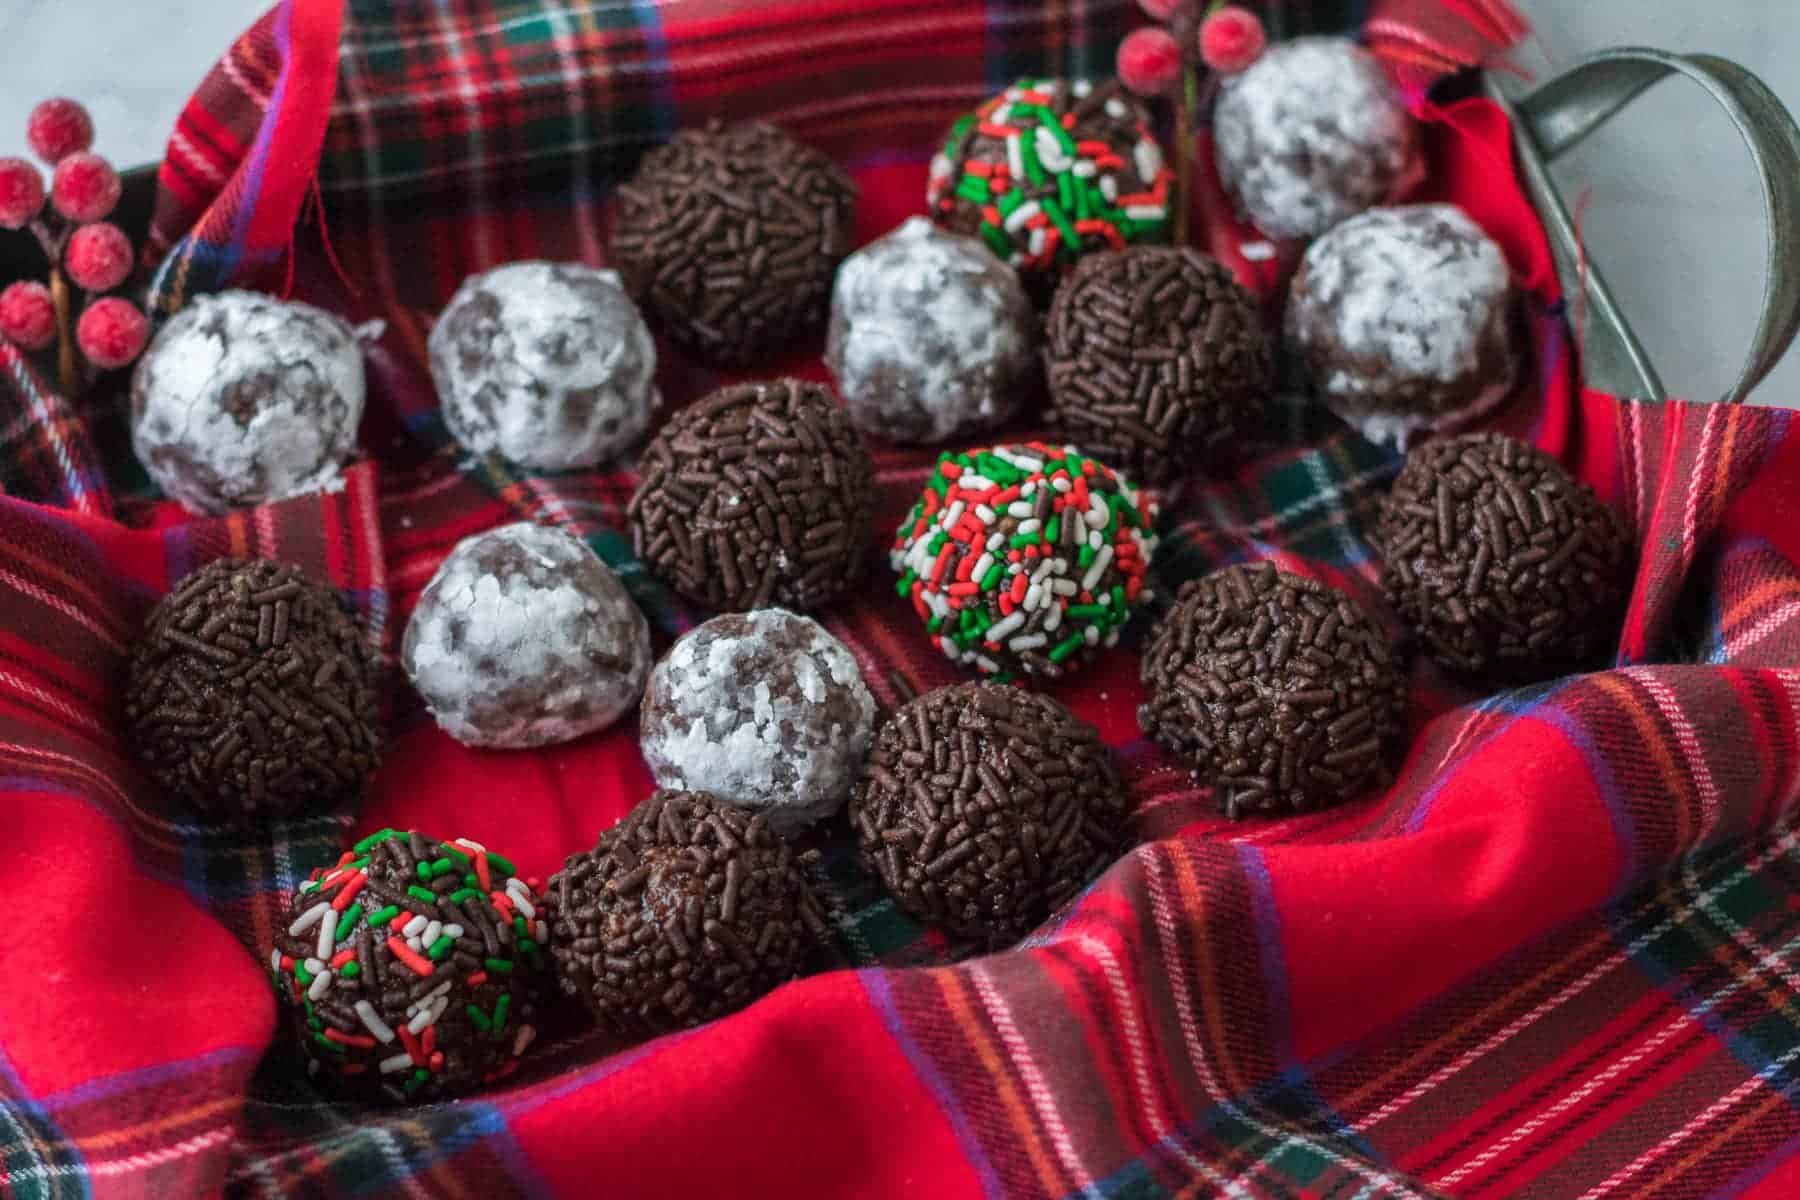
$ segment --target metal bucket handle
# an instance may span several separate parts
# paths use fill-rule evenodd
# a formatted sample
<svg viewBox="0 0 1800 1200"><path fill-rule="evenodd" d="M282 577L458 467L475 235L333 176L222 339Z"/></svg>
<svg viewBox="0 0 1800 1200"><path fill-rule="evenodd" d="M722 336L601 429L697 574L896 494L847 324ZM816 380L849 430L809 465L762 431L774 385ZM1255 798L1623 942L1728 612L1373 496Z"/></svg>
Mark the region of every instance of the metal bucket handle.
<svg viewBox="0 0 1800 1200"><path fill-rule="evenodd" d="M1800 129L1775 94L1757 77L1736 63L1707 54L1681 55L1648 48L1618 48L1597 53L1510 105L1489 78L1488 93L1514 112L1520 165L1526 185L1542 213L1565 294L1572 295L1584 286L1580 245L1572 219L1548 174L1547 165L1595 131L1641 93L1673 73L1698 83L1727 113L1745 141L1761 183L1768 226L1768 255L1762 316L1743 371L1723 401L1741 403L1782 358L1800 329L1800 152ZM1630 330L1600 273L1589 261L1584 282L1595 320L1583 353L1588 385L1622 396L1662 402L1667 396L1644 348Z"/></svg>

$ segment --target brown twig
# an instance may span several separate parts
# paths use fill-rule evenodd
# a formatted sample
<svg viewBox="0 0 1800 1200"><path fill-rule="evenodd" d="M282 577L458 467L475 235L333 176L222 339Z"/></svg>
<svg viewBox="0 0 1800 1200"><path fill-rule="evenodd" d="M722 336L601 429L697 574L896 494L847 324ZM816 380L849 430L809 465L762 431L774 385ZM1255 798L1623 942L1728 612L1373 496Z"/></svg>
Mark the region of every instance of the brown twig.
<svg viewBox="0 0 1800 1200"><path fill-rule="evenodd" d="M71 292L60 265L53 262L49 272L49 285L57 322L57 351L58 385L64 399L75 400L78 380Z"/></svg>
<svg viewBox="0 0 1800 1200"><path fill-rule="evenodd" d="M1195 134L1195 108L1198 88L1196 68L1184 59L1175 115L1175 179L1171 198L1174 205L1173 239L1175 246L1189 245L1190 208L1193 185L1193 141Z"/></svg>

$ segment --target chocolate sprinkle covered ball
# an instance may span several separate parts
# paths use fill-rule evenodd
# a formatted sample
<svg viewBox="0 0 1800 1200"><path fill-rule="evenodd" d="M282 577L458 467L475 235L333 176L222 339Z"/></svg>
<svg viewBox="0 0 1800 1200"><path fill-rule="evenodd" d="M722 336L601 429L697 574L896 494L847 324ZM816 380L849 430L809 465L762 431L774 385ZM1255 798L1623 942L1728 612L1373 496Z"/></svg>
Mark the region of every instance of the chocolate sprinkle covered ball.
<svg viewBox="0 0 1800 1200"><path fill-rule="evenodd" d="M1591 666L1615 643L1630 587L1633 546L1620 519L1551 457L1520 441L1494 432L1432 440L1412 450L1381 510L1375 538L1385 557L1383 581L1391 601L1433 659L1450 670L1520 683Z"/></svg>
<svg viewBox="0 0 1800 1200"><path fill-rule="evenodd" d="M1404 680L1381 628L1347 597L1322 583L1280 571L1267 562L1230 566L1187 584L1156 630L1141 662L1141 677L1151 696L1138 712L1143 732L1187 761L1228 817L1301 812L1356 798L1389 780L1387 756L1403 725Z"/></svg>
<svg viewBox="0 0 1800 1200"><path fill-rule="evenodd" d="M528 261L507 264L466 278L432 328L429 340L430 366L448 428L462 447L477 454L498 454L518 465L547 471L593 467L630 449L645 434L658 403L655 340L614 272L571 263Z"/></svg>
<svg viewBox="0 0 1800 1200"><path fill-rule="evenodd" d="M1286 345L1310 385L1327 406L1371 440L1401 445L1420 430L1441 431L1465 425L1498 405L1512 390L1521 363L1509 269L1500 248L1459 209L1446 204L1374 209L1337 226L1309 247L1291 288L1286 311Z"/></svg>
<svg viewBox="0 0 1800 1200"><path fill-rule="evenodd" d="M1015 273L977 240L945 232L917 216L844 261L834 287L827 359L855 426L870 434L901 443L935 444L992 428L1013 417L1029 389L1034 375L1037 317Z"/></svg>
<svg viewBox="0 0 1800 1200"><path fill-rule="evenodd" d="M341 484L340 467L353 456L366 396L362 348L352 327L337 317L314 306L235 289L194 298L162 326L134 370L131 393L131 436L136 456L162 491L192 513L208 515L330 489Z"/></svg>
<svg viewBox="0 0 1800 1200"><path fill-rule="evenodd" d="M706 794L661 790L642 802L589 851L572 855L548 883L559 982L564 994L583 1003L606 1030L633 1040L703 1023L744 1008L772 989L800 975L806 955L828 935L824 916L800 868L817 853L800 854L771 834L764 816L744 813Z"/></svg>
<svg viewBox="0 0 1800 1200"><path fill-rule="evenodd" d="M442 729L460 742L478 747L519 748L564 742L611 725L637 702L653 659L648 624L614 573L585 542L568 531L522 522L465 538L442 563L423 591L407 627L402 649L404 669Z"/></svg>
<svg viewBox="0 0 1800 1200"><path fill-rule="evenodd" d="M1048 419L1054 428L1087 451L1151 483L1231 460L1260 426L1263 408L1273 386L1273 353L1253 299L1221 263L1193 249L1144 246L1084 258L1060 285L1046 323L1046 349L1051 397Z"/></svg>
<svg viewBox="0 0 1800 1200"><path fill-rule="evenodd" d="M1122 248L1131 242L1167 240L1172 173L1149 125L1148 112L1117 85L1055 79L1024 79L957 121L931 164L927 200L933 220L955 232L978 237L1017 272L1037 302L1047 302L1061 272L1090 250Z"/></svg>
<svg viewBox="0 0 1800 1200"><path fill-rule="evenodd" d="M386 829L362 839L331 868L312 871L288 904L289 921L277 930L269 966L313 1070L343 1090L371 1099L422 1102L462 1095L507 1076L534 1039L538 993L552 966L545 949L550 936L539 892L518 877L509 861L470 839L441 841L416 833Z"/></svg>
<svg viewBox="0 0 1800 1200"><path fill-rule="evenodd" d="M882 728L849 810L864 866L878 875L903 909L925 922L993 947L1008 945L1035 927L1109 866L1122 840L1128 803L1110 757L1096 730L1049 697L989 682L972 682L939 689L905 704Z"/></svg>
<svg viewBox="0 0 1800 1200"><path fill-rule="evenodd" d="M637 554L652 571L688 598L719 609L740 610L774 605L813 610L831 602L860 578L871 518L874 467L843 409L823 386L784 378L775 382L728 385L675 415L648 446L640 464L640 481L627 511Z"/></svg>
<svg viewBox="0 0 1800 1200"><path fill-rule="evenodd" d="M1349 40L1332 37L1304 37L1272 45L1245 71L1225 77L1214 114L1215 158L1222 185L1260 230L1272 238L1313 238L1364 209L1392 201L1423 173L1423 163L1418 128L1375 58Z"/></svg>
<svg viewBox="0 0 1800 1200"><path fill-rule="evenodd" d="M153 610L132 653L125 711L139 757L169 797L181 799L211 817L243 824L266 818L314 815L356 804L378 762L381 739L376 660L361 630L335 590L308 579L294 566L265 561L218 560L185 577Z"/></svg>
<svg viewBox="0 0 1800 1200"><path fill-rule="evenodd" d="M909 599L932 639L950 660L1004 680L1020 673L1058 679L1102 648L1114 646L1135 605L1151 596L1146 575L1157 545L1155 504L1108 467L1069 448L1031 443L943 455L920 500L900 524L890 556L900 597Z"/></svg>
<svg viewBox="0 0 1800 1200"><path fill-rule="evenodd" d="M854 185L828 158L766 123L723 125L715 121L702 130L686 130L645 156L630 183L620 187L611 251L630 291L660 330L695 357L715 367L747 366L768 359L824 326L834 273L851 246Z"/></svg>
<svg viewBox="0 0 1800 1200"><path fill-rule="evenodd" d="M863 766L873 731L875 702L850 651L815 621L781 610L771 609L714 617L683 636L653 670L641 708L641 751L660 787L710 792L725 802L763 814L775 832L786 837L839 810Z"/></svg>

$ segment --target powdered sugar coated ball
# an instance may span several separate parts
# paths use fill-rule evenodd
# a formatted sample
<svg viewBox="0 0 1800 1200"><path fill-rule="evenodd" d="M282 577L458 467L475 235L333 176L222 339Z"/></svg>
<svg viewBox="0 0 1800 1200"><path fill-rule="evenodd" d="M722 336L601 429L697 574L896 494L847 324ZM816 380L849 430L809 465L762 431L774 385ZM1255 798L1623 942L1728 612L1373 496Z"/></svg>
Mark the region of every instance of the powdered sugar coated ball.
<svg viewBox="0 0 1800 1200"><path fill-rule="evenodd" d="M197 297L162 326L138 364L132 383L132 438L137 457L164 492L195 513L208 514L324 490L340 485L340 466L352 456L366 397L362 349L352 328L338 317L312 306L243 290Z"/></svg>
<svg viewBox="0 0 1800 1200"><path fill-rule="evenodd" d="M430 364L448 427L462 447L479 454L497 453L521 466L549 471L592 467L636 445L647 429L660 397L655 385L656 351L650 332L613 271L593 269L580 264L528 261L508 264L466 278L429 334Z"/></svg>
<svg viewBox="0 0 1800 1200"><path fill-rule="evenodd" d="M563 742L609 726L637 700L650 666L651 648L647 622L610 568L581 539L563 530L522 522L463 539L443 562L423 592L406 630L402 653L405 670L441 727L459 742L478 747L515 748Z"/></svg>
<svg viewBox="0 0 1800 1200"><path fill-rule="evenodd" d="M1373 56L1345 39L1311 36L1273 45L1243 73L1226 77L1214 116L1216 163L1225 188L1262 232L1277 238L1313 237L1360 211L1393 200L1423 170L1417 127Z"/></svg>
<svg viewBox="0 0 1800 1200"><path fill-rule="evenodd" d="M924 217L914 217L886 236L848 257L837 272L826 359L855 424L867 433L900 442L934 444L993 428L1009 419L1017 409L1034 364L1035 314L1015 272L978 241L940 230Z"/></svg>
<svg viewBox="0 0 1800 1200"><path fill-rule="evenodd" d="M788 836L839 810L860 774L872 735L876 704L850 651L815 621L777 608L714 617L684 636L652 671L642 706L640 747L660 787L710 792L743 808L763 812L774 831Z"/></svg>
<svg viewBox="0 0 1800 1200"><path fill-rule="evenodd" d="M1521 357L1509 271L1501 249L1462 210L1446 204L1373 209L1339 225L1309 246L1291 288L1286 314L1286 345L1317 396L1371 440L1405 444L1413 431L1453 429L1494 408L1512 391Z"/></svg>

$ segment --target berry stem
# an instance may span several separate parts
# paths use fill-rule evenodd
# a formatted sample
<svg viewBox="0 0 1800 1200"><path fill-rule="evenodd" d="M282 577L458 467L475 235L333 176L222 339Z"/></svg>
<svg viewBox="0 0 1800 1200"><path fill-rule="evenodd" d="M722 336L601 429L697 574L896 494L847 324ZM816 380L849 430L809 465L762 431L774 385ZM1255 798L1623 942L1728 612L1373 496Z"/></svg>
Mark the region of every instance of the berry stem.
<svg viewBox="0 0 1800 1200"><path fill-rule="evenodd" d="M57 322L57 348L58 382L62 394L66 400L73 401L76 397L77 378L76 341L74 333L71 292L59 263L53 259L49 274L49 284Z"/></svg>
<svg viewBox="0 0 1800 1200"><path fill-rule="evenodd" d="M1171 190L1174 207L1172 240L1177 247L1189 245L1190 201L1192 193L1193 145L1198 88L1198 72L1193 63L1184 57L1175 120L1175 176Z"/></svg>

